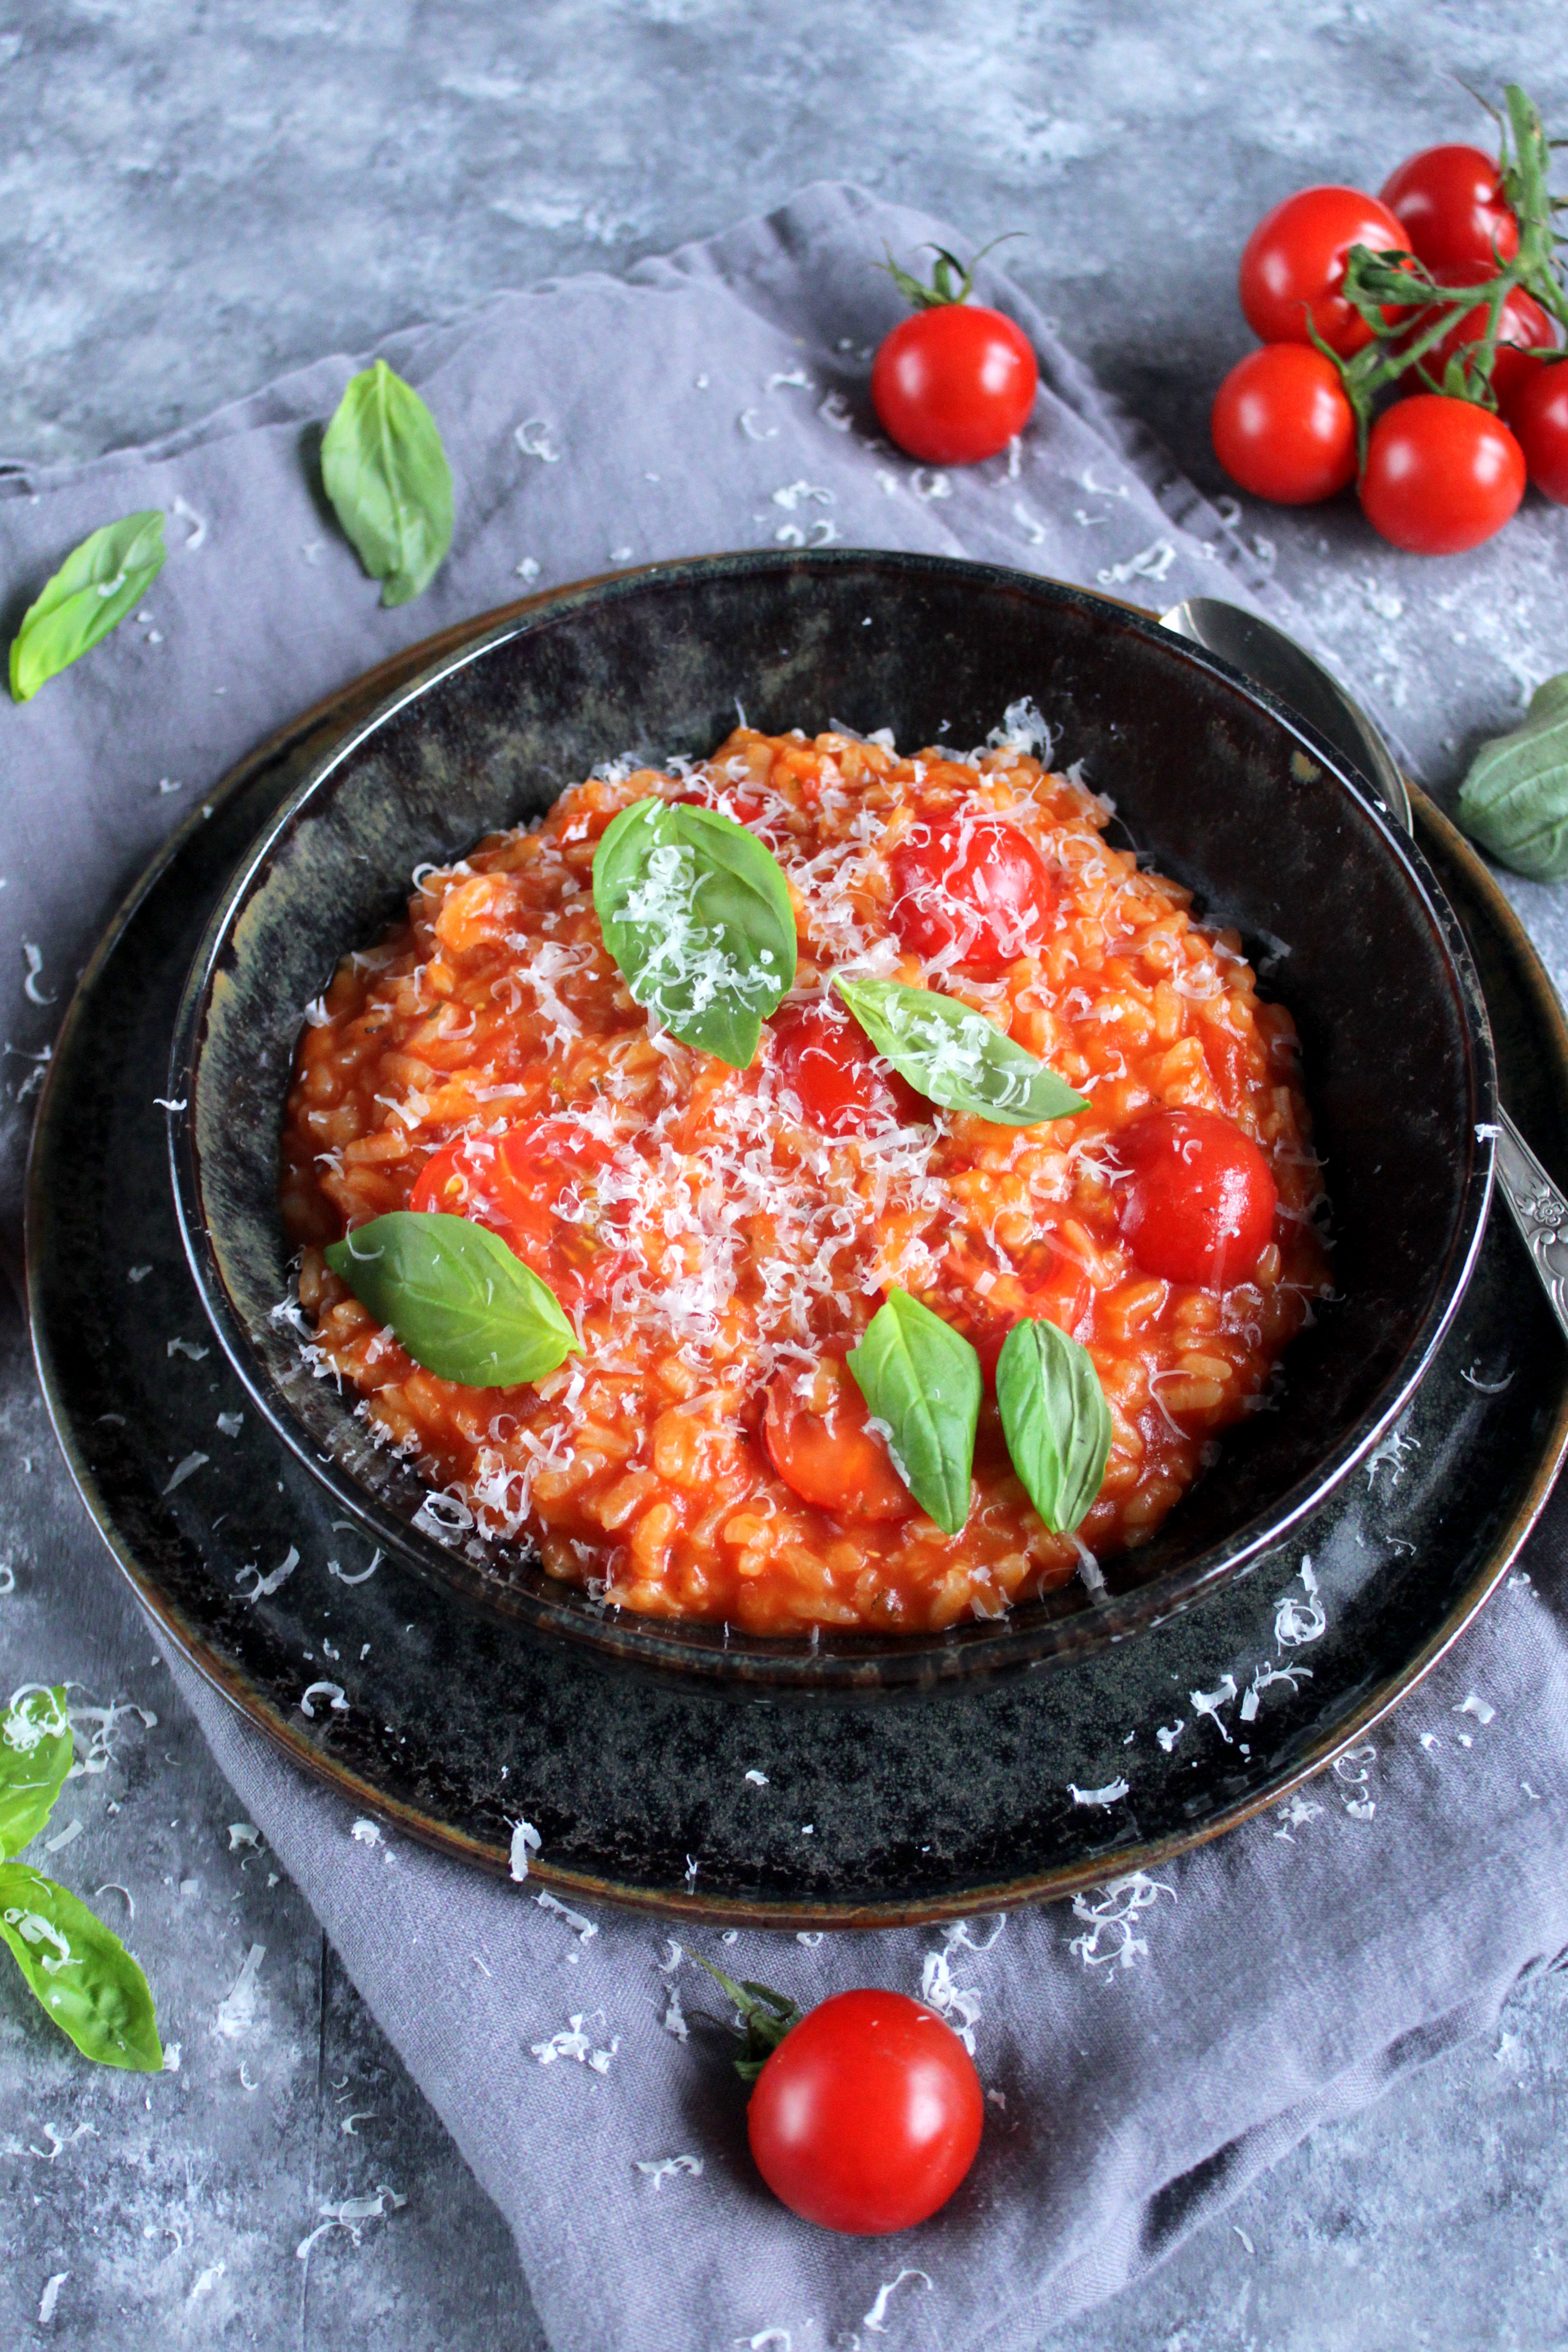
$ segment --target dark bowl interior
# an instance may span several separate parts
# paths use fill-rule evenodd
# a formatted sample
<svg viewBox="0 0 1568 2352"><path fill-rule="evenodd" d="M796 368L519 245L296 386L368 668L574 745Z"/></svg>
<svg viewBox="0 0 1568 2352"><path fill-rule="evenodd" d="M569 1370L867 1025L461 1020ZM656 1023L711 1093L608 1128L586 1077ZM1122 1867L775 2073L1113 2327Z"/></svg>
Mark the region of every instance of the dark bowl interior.
<svg viewBox="0 0 1568 2352"><path fill-rule="evenodd" d="M1036 1664L1136 1631L1257 1559L1363 1454L1417 1382L1467 1279L1488 1203L1494 1100L1490 1038L1479 985L1458 927L1418 851L1369 806L1365 788L1307 727L1221 663L1125 606L1034 577L939 559L837 551L695 559L533 599L396 696L292 795L247 858L214 917L185 991L170 1083L174 1177L187 1252L208 1312L248 1389L283 1436L378 1541L532 1633L582 1643L601 1657L742 1693L877 1693ZM1206 917L1235 925L1295 1017L1333 1209L1335 1300L1289 1351L1283 1408L1250 1417L1150 1545L1106 1566L1102 1597L1074 1584L1004 1619L941 1634L773 1640L607 1612L518 1553L472 1538L450 1549L413 1524L426 1490L411 1465L373 1444L350 1400L306 1370L287 1314L290 1257L276 1198L281 1114L302 1013L349 948L372 942L405 903L412 868L536 814L607 756L708 753L734 723L737 700L763 730L891 727L900 749L978 743L1024 694L1049 720L1056 764L1079 760L1147 860L1193 888Z"/></svg>

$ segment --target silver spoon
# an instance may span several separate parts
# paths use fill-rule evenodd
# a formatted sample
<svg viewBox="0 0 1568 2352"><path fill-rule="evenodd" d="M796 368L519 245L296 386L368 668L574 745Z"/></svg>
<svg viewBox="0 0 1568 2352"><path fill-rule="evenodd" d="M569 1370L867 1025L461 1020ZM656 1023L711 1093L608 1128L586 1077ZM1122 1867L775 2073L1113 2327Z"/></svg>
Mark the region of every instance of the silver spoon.
<svg viewBox="0 0 1568 2352"><path fill-rule="evenodd" d="M1374 803L1414 835L1414 813L1405 782L1374 723L1324 667L1268 621L1215 598L1195 597L1178 604L1161 616L1163 626L1225 659L1296 709L1374 786ZM1550 1177L1500 1101L1496 1176L1563 1335L1568 1339L1568 1200Z"/></svg>

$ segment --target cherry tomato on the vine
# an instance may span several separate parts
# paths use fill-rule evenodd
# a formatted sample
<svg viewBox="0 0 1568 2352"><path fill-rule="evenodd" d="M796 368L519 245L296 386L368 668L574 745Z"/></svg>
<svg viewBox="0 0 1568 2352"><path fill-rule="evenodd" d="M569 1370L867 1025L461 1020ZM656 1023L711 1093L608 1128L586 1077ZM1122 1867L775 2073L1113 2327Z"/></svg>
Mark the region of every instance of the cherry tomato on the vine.
<svg viewBox="0 0 1568 2352"><path fill-rule="evenodd" d="M1341 292L1350 247L1360 243L1377 252L1405 247L1406 239L1394 217L1378 200L1346 186L1324 185L1302 190L1276 205L1253 231L1241 256L1238 287L1241 305L1250 327L1263 342L1311 342L1308 319L1329 348L1348 357L1372 340L1370 328Z"/></svg>
<svg viewBox="0 0 1568 2352"><path fill-rule="evenodd" d="M884 1439L868 1426L868 1408L839 1350L826 1350L815 1369L791 1368L777 1372L767 1387L763 1434L768 1456L778 1475L805 1502L833 1515L868 1521L899 1521L914 1516L917 1506L894 1467Z"/></svg>
<svg viewBox="0 0 1568 2352"><path fill-rule="evenodd" d="M1168 1110L1147 1114L1118 1137L1118 1151L1132 1171L1131 1181L1120 1189L1119 1221L1122 1239L1146 1271L1159 1278L1221 1289L1249 1279L1271 1238L1279 1192L1261 1149L1227 1118L1206 1111Z"/></svg>
<svg viewBox="0 0 1568 2352"><path fill-rule="evenodd" d="M819 2226L849 2234L885 2234L915 2226L952 2197L972 2166L984 2127L984 2097L973 2063L957 2035L932 2010L901 1993L869 1990L832 1996L795 2024L764 2063L747 2108L752 2156L769 2188L792 2210Z"/></svg>
<svg viewBox="0 0 1568 2352"><path fill-rule="evenodd" d="M976 970L995 971L1042 945L1058 897L1052 872L1042 854L1020 829L999 816L954 814L920 821L893 851L889 863L894 893L888 918L901 944L912 954L932 959L957 945L962 961Z"/></svg>
<svg viewBox="0 0 1568 2352"><path fill-rule="evenodd" d="M773 1067L779 1080L796 1096L806 1117L830 1137L861 1132L894 1118L904 1124L930 1118L930 1110L912 1087L879 1056L863 1029L837 1003L827 1000L806 1005L784 1005L767 1024L773 1036Z"/></svg>
<svg viewBox="0 0 1568 2352"><path fill-rule="evenodd" d="M1284 505L1312 503L1333 496L1353 478L1356 462L1355 416L1333 362L1310 344L1271 343L1243 357L1223 380L1213 406L1211 427L1215 454L1227 473L1245 491Z"/></svg>
<svg viewBox="0 0 1568 2352"><path fill-rule="evenodd" d="M901 450L924 463L940 466L973 463L999 453L1026 425L1037 390L1037 365L1033 348L1021 330L1000 311L964 301L947 301L920 310L893 328L875 353L870 385L873 404L882 426Z"/></svg>
<svg viewBox="0 0 1568 2352"><path fill-rule="evenodd" d="M1553 348L1557 340L1553 322L1546 311L1521 286L1510 288L1501 305L1490 380L1500 408L1506 414L1516 388L1530 371L1529 352ZM1441 386L1448 359L1481 342L1489 324L1489 304L1483 302L1460 316L1434 347L1421 356L1420 365L1434 383ZM1442 282L1456 288L1479 283L1495 274L1489 263L1452 267ZM1413 367L1402 380L1402 389L1413 394L1427 388ZM1419 332L1424 320L1417 315L1413 331Z"/></svg>
<svg viewBox="0 0 1568 2352"><path fill-rule="evenodd" d="M1453 268L1477 263L1490 271L1498 261L1510 260L1518 250L1520 226L1503 192L1496 161L1480 150L1468 144L1444 144L1423 151L1402 162L1381 190L1381 201L1401 226L1400 242L1441 279Z"/></svg>
<svg viewBox="0 0 1568 2352"><path fill-rule="evenodd" d="M1378 418L1372 428L1360 494L1363 510L1375 530L1394 544L1415 554L1447 554L1463 551L1495 535L1517 510L1526 486L1526 459L1515 436L1500 418L1474 403L1438 394L1424 394L1401 401Z"/></svg>
<svg viewBox="0 0 1568 2352"><path fill-rule="evenodd" d="M1531 481L1551 499L1568 505L1568 362L1548 362L1532 359L1512 392L1507 420L1522 450Z"/></svg>

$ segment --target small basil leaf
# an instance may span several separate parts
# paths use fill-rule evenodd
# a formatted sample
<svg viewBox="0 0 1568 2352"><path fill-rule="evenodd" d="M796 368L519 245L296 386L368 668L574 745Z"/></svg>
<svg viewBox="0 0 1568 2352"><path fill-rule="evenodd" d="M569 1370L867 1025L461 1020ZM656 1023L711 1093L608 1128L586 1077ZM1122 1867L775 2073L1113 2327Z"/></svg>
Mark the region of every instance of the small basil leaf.
<svg viewBox="0 0 1568 2352"><path fill-rule="evenodd" d="M1007 1333L996 1367L996 1394L1005 1434L1013 1464L1042 1520L1054 1533L1069 1533L1079 1526L1100 1495L1112 1437L1111 1414L1089 1351L1048 1319L1020 1321Z"/></svg>
<svg viewBox="0 0 1568 2352"><path fill-rule="evenodd" d="M18 1853L45 1826L74 1757L74 1740L66 1710L66 1694L63 1687L30 1692L16 1701L0 1722L0 1862Z"/></svg>
<svg viewBox="0 0 1568 2352"><path fill-rule="evenodd" d="M164 560L162 510L140 511L95 531L71 551L25 614L9 653L9 682L12 698L22 703L103 638L141 599L157 577Z"/></svg>
<svg viewBox="0 0 1568 2352"><path fill-rule="evenodd" d="M426 588L449 549L453 530L452 478L438 430L425 403L379 359L372 367L351 379L322 439L321 462L326 492L367 573L383 582L382 605L394 607L412 600Z"/></svg>
<svg viewBox="0 0 1568 2352"><path fill-rule="evenodd" d="M905 1292L894 1287L847 1360L873 1416L886 1425L894 1465L918 1503L946 1534L960 1533L969 1515L973 1448L983 1385L978 1356L966 1339Z"/></svg>
<svg viewBox="0 0 1568 2352"><path fill-rule="evenodd" d="M1025 1128L1088 1109L1088 1101L978 1011L938 992L889 981L848 979L835 975L834 988L882 1055L917 1088L935 1103L1000 1124Z"/></svg>
<svg viewBox="0 0 1568 2352"><path fill-rule="evenodd" d="M22 1864L0 1864L0 1936L9 1947L30 1989L51 2018L88 2058L111 2066L140 2071L160 2071L163 2063L152 1996L142 1969L116 1936L67 1889Z"/></svg>
<svg viewBox="0 0 1568 2352"><path fill-rule="evenodd" d="M576 1334L550 1288L489 1230L462 1216L401 1210L369 1222L324 1251L327 1264L395 1336L414 1360L440 1378L474 1387L504 1387L540 1381L579 1348Z"/></svg>
<svg viewBox="0 0 1568 2352"><path fill-rule="evenodd" d="M763 1020L774 1010L794 982L796 960L795 926L788 886L776 860L753 835L720 812L649 798L633 803L612 821L595 852L593 872L594 896L605 942L636 1001L679 1040L743 1070L755 1055Z"/></svg>
<svg viewBox="0 0 1568 2352"><path fill-rule="evenodd" d="M1533 693L1521 727L1480 747L1458 795L1460 825L1505 866L1529 877L1548 882L1568 877L1568 672L1545 680Z"/></svg>

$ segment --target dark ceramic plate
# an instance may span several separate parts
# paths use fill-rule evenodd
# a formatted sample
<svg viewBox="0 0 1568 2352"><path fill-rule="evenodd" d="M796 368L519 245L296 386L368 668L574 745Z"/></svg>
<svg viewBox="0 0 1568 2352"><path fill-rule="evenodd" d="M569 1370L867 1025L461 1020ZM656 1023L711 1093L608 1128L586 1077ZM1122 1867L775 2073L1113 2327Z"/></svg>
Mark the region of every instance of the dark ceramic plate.
<svg viewBox="0 0 1568 2352"><path fill-rule="evenodd" d="M251 1395L312 1473L383 1548L516 1622L626 1664L744 1690L878 1692L1025 1668L1157 1623L1274 1544L1363 1456L1419 1381L1467 1280L1485 1215L1491 1173L1492 1056L1484 1003L1464 939L1422 854L1373 810L1334 752L1237 673L1127 607L1036 578L940 559L846 551L700 559L560 592L502 619L402 689L306 779L249 849L206 929L180 1012L168 1094L190 1106L172 1120L176 1183L189 1261L212 1320ZM763 729L890 726L900 746L975 742L1026 693L1047 713L1058 761L1081 761L1138 847L1275 964L1301 1034L1308 1089L1331 1178L1339 1301L1290 1351L1287 1407L1232 1433L1221 1460L1147 1549L1108 1567L1103 1599L1075 1584L1002 1620L931 1636L858 1635L782 1641L608 1612L516 1550L469 1538L449 1549L412 1524L427 1491L412 1465L373 1445L352 1402L310 1374L279 1306L290 1283L276 1190L282 1105L302 1013L348 947L371 942L405 901L411 870L534 814L605 756L708 753L731 725L737 699Z"/></svg>
<svg viewBox="0 0 1568 2352"><path fill-rule="evenodd" d="M170 1192L161 1095L175 1003L208 913L244 848L314 759L437 648L423 647L288 732L197 810L93 958L62 1028L40 1111L28 1185L27 1258L32 1329L48 1410L84 1498L134 1591L174 1643L263 1732L358 1808L456 1856L503 1872L520 1814L542 1831L537 1878L558 1892L769 1927L853 1926L945 1917L1058 1894L1155 1864L1273 1801L1357 1740L1447 1646L1502 1574L1544 1497L1568 1433L1568 1357L1511 1223L1490 1221L1471 1284L1397 1436L1284 1541L1177 1618L1041 1674L872 1709L751 1705L608 1673L569 1644L527 1642L394 1557L362 1578L371 1557L320 1486L256 1412L209 1334L184 1259ZM1420 835L1465 923L1484 978L1508 1098L1559 1182L1568 1177L1568 1040L1552 991L1500 894L1452 829L1421 805ZM1281 1601L1298 1637L1317 1626L1300 1570L1311 1559L1323 1631L1280 1649ZM342 1685L345 1708L300 1704L318 1678ZM1074 1801L1121 1778L1129 1794L1108 1807ZM1309 1664L1296 1687L1260 1670ZM1208 1694L1222 1721L1197 1718L1191 1694ZM1181 1717L1186 1727L1167 1750L1153 1734Z"/></svg>

